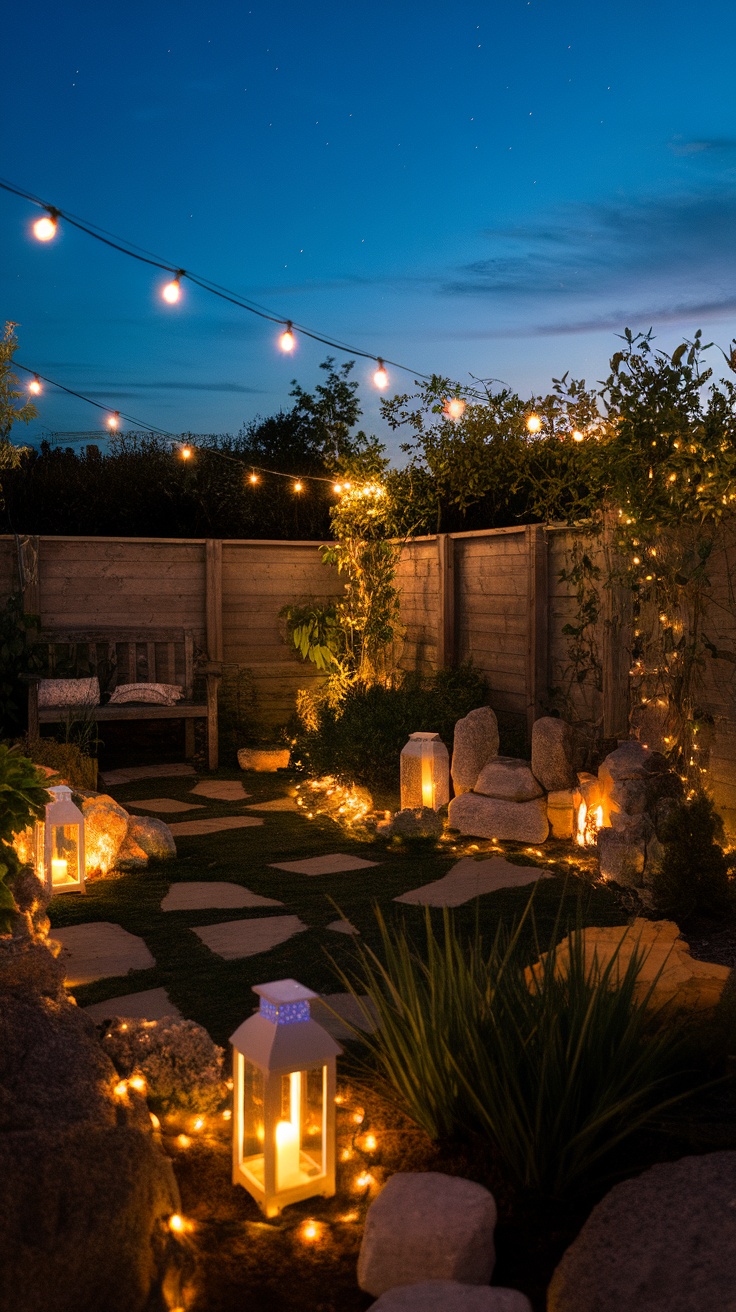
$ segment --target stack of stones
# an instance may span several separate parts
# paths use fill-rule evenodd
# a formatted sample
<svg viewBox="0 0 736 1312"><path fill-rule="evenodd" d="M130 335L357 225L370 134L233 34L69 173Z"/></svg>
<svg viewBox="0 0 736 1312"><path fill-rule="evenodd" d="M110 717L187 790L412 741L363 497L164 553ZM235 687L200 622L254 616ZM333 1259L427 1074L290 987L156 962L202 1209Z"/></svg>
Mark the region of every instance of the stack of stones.
<svg viewBox="0 0 736 1312"><path fill-rule="evenodd" d="M559 811L561 806L570 817L569 832L555 836L572 837L572 791L577 781L573 763L573 735L570 726L560 718L542 717L533 725L531 762L498 755L499 737L496 716L489 706L471 712L456 724L452 762L452 776L455 794L449 808L449 824L465 835L537 843L545 841L550 831L549 800L553 799L552 812ZM557 828L561 826L562 817L557 816Z"/></svg>

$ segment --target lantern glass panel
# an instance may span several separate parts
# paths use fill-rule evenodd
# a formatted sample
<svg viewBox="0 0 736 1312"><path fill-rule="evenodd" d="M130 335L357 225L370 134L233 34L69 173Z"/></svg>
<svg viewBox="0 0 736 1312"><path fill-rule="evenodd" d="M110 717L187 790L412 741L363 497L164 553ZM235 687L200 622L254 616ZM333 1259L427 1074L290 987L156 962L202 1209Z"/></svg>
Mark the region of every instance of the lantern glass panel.
<svg viewBox="0 0 736 1312"><path fill-rule="evenodd" d="M61 885L71 882L77 882L79 878L79 826L74 823L64 825L52 825L51 850L51 881L53 886Z"/></svg>
<svg viewBox="0 0 736 1312"><path fill-rule="evenodd" d="M324 1173L324 1120L326 1069L322 1067L304 1072L302 1091L302 1140L303 1156L307 1163L307 1173L311 1176Z"/></svg>
<svg viewBox="0 0 736 1312"><path fill-rule="evenodd" d="M323 1148L324 1068L293 1072L281 1076L281 1118L276 1127L276 1188L281 1191L300 1186L323 1174Z"/></svg>
<svg viewBox="0 0 736 1312"><path fill-rule="evenodd" d="M241 1159L244 1168L261 1189L264 1185L264 1152L265 1130L264 1075L262 1070L245 1059L244 1066L243 1132Z"/></svg>

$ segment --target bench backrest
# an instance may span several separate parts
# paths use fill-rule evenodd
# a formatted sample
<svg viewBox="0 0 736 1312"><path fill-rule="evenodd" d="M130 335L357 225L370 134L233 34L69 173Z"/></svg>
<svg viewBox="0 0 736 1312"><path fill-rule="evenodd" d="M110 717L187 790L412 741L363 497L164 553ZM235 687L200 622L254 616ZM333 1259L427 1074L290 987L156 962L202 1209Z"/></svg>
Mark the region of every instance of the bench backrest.
<svg viewBox="0 0 736 1312"><path fill-rule="evenodd" d="M183 686L186 700L192 700L197 664L207 657L193 630L179 629L150 629L142 631L131 628L76 630L44 629L38 635L38 643L47 650L48 656L45 674L49 677L80 677L97 674L102 692L110 692L120 684L161 682Z"/></svg>

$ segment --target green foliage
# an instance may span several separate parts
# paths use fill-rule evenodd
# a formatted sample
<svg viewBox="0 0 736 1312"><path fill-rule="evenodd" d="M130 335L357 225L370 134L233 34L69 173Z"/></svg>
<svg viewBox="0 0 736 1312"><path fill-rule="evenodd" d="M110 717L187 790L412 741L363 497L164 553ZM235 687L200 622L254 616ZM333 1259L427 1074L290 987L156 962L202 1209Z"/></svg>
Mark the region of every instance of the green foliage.
<svg viewBox="0 0 736 1312"><path fill-rule="evenodd" d="M729 874L730 864L722 846L724 839L723 823L711 800L702 792L678 806L668 821L664 833L664 857L653 878L652 891L656 907L663 914L682 924L696 914L718 917L727 914L735 902Z"/></svg>
<svg viewBox="0 0 736 1312"><path fill-rule="evenodd" d="M95 755L87 754L79 743L71 739L60 741L53 737L43 737L35 739L25 737L19 745L22 752L37 765L48 767L58 775L60 780L74 789L86 791L95 791L97 787L97 773L98 763Z"/></svg>
<svg viewBox="0 0 736 1312"><path fill-rule="evenodd" d="M10 441L11 432L16 423L27 424L37 416L36 407L29 401L20 387L19 379L13 372L13 357L18 345L14 330L17 325L11 322L6 322L0 344L0 472L17 469L21 461L21 457L27 449L16 447ZM3 503L3 482L0 482L0 507ZM22 405L16 403L23 399Z"/></svg>
<svg viewBox="0 0 736 1312"><path fill-rule="evenodd" d="M398 676L390 684L357 685L350 688L340 706L321 705L317 708L315 729L299 731L293 756L314 773L335 775L346 783L356 782L372 789L398 789L400 752L412 732L437 731L451 751L455 722L477 706L488 704L488 687L482 675L469 664L455 670L438 672L426 681L414 675Z"/></svg>
<svg viewBox="0 0 736 1312"><path fill-rule="evenodd" d="M344 634L337 617L337 602L328 603L308 602L284 607L280 613L286 619L288 631L295 647L303 660L310 662L322 673L329 674L336 671L345 655L346 647Z"/></svg>
<svg viewBox="0 0 736 1312"><path fill-rule="evenodd" d="M605 967L587 964L581 922L571 930L569 964L560 972L551 952L534 976L526 974L520 931L531 904L511 934L500 923L491 944L485 946L477 929L469 944L460 939L449 911L444 912L442 934L435 932L429 910L426 915L426 943L417 949L402 926L390 927L378 911L381 951L359 946L354 974L339 973L366 1015L375 1007L379 1026L363 1039L371 1073L395 1102L434 1139L466 1133L487 1137L514 1185L535 1194L559 1198L577 1193L612 1165L612 1155L620 1144L676 1098L676 1080L684 1065L681 1031L675 1026L654 1022L647 1006L652 990L639 998L635 990L643 960L634 953L628 966L619 970L617 953Z"/></svg>
<svg viewBox="0 0 736 1312"><path fill-rule="evenodd" d="M16 905L7 884L7 878L19 869L19 860L12 846L13 835L21 832L36 819L43 817L46 805L50 799L47 789L47 781L36 769L32 762L22 754L19 748L0 744L0 932L8 932Z"/></svg>
<svg viewBox="0 0 736 1312"><path fill-rule="evenodd" d="M18 732L26 717L27 695L27 686L21 679L22 674L40 670L41 661L34 649L34 632L41 622L38 617L24 613L21 598L16 595L11 595L0 612L0 733L9 737Z"/></svg>

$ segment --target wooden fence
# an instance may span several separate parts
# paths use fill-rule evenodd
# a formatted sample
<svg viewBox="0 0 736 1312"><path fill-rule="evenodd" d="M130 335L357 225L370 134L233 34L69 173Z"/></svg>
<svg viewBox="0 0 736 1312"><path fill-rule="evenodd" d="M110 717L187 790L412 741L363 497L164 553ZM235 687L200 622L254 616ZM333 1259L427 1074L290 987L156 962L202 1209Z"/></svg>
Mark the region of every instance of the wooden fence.
<svg viewBox="0 0 736 1312"><path fill-rule="evenodd" d="M322 565L316 542L55 537L16 539L0 537L0 595L22 589L27 610L40 614L43 627L62 629L125 626L144 630L165 627L189 628L211 660L252 670L262 722L269 727L284 722L293 710L297 689L314 683L317 676L286 643L281 608L297 599L330 597L340 590L338 575ZM501 716L522 729L547 708L551 690L563 684L570 657L564 627L575 620L576 604L568 586L559 581L569 543L568 534L531 526L411 539L403 548L398 572L404 633L401 667L426 672L470 659L487 676L493 705ZM604 656L603 694L574 691L580 715L600 721L607 735L626 732L626 687L616 683L616 659L621 647L607 641L605 623L601 640Z"/></svg>

